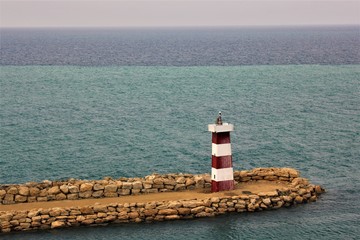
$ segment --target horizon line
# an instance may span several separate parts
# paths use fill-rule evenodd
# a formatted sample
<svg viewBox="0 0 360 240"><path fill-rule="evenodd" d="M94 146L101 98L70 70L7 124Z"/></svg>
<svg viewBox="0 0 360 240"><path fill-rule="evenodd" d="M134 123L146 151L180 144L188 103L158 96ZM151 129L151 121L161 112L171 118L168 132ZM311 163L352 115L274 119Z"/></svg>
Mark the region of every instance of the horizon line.
<svg viewBox="0 0 360 240"><path fill-rule="evenodd" d="M96 29L100 28L105 29L133 28L191 28L233 28L264 27L323 27L340 26L349 27L351 26L356 27L360 27L360 24L356 23L342 24L332 23L334 24L267 24L269 25L264 24L242 25L172 25L174 26L168 25L145 25L123 26L80 26L82 25L74 26L0 26L0 29L58 29L62 29L66 28L68 29L72 28L75 29L84 28L91 29L89 28Z"/></svg>

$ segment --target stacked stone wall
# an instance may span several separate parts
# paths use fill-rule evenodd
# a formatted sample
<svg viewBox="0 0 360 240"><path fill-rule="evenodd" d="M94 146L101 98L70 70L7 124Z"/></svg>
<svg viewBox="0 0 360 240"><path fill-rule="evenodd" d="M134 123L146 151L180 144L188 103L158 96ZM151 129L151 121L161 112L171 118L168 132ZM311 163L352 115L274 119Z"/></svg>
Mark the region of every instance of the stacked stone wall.
<svg viewBox="0 0 360 240"><path fill-rule="evenodd" d="M102 180L81 180L71 179L64 181L52 181L46 180L42 182L32 182L24 184L20 184L0 185L0 204L10 204L30 202L40 202L58 200L70 200L94 198L117 197L140 194L173 191L188 190L206 188L211 186L211 179L209 174L201 174L197 175L189 174L153 174L142 178L125 178L113 179L108 177ZM256 169L245 171L234 171L234 180L237 182L244 182L264 180L271 181L282 181L289 182L299 177L299 173L295 169L287 168L256 168Z"/></svg>
<svg viewBox="0 0 360 240"><path fill-rule="evenodd" d="M234 179L238 182L261 181L288 181L288 187L268 192L262 192L257 194L249 193L244 193L236 196L210 197L206 199L198 199L171 201L157 201L141 203L115 203L103 205L97 204L89 206L64 208L36 209L28 211L6 211L0 212L0 226L1 232L19 231L93 225L100 225L111 223L144 222L211 217L229 212L250 212L275 209L282 207L287 207L298 204L316 201L318 197L324 190L321 186L310 184L307 179L301 178L296 170L288 168L259 168L247 171L234 171ZM144 178L122 179L109 179L94 181L71 180L63 182L51 182L47 181L42 183L5 186L2 190L9 194L16 196L32 197L34 187L39 189L34 192L41 193L35 196L36 201L41 196L43 201L58 199L57 194L63 194L67 198L73 194L77 193L77 198L93 197L96 192L102 190L103 194L97 197L112 197L133 194L139 194L151 192L172 191L210 187L209 175L173 174L159 175L155 174ZM69 190L77 187L77 191ZM126 194L122 191L126 189ZM13 200L11 203L17 202Z"/></svg>

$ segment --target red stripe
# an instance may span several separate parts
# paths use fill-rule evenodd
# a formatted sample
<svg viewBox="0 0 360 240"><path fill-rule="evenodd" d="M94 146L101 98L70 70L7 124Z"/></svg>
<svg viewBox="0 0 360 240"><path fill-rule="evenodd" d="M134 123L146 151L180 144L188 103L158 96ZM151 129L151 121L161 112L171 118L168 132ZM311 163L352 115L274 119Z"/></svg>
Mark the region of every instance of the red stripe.
<svg viewBox="0 0 360 240"><path fill-rule="evenodd" d="M212 133L212 143L219 144L230 143L230 132L223 132L219 133Z"/></svg>
<svg viewBox="0 0 360 240"><path fill-rule="evenodd" d="M224 168L228 168L233 167L232 162L232 157L231 155L227 156L215 157L217 156L212 155L212 167L218 169Z"/></svg>
<svg viewBox="0 0 360 240"><path fill-rule="evenodd" d="M225 191L234 190L234 180L223 181L217 182L213 180L212 179L211 186L211 191L214 192Z"/></svg>

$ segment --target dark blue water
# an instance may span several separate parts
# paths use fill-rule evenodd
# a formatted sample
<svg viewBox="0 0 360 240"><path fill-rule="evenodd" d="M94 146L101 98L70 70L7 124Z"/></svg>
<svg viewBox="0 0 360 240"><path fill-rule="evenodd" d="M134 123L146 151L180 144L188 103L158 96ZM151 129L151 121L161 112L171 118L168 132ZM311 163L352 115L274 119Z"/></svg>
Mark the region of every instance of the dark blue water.
<svg viewBox="0 0 360 240"><path fill-rule="evenodd" d="M7 239L159 239L356 239L360 234L358 228L360 216L359 198L360 180L359 160L360 152L360 94L359 27L315 27L310 28L182 29L123 29L1 30L0 103L0 183L18 183L48 179L82 178L99 179L105 176L120 177L137 177L157 172L161 173L174 172L199 173L209 172L211 144L207 124L213 122L218 111L222 110L225 120L236 125L232 137L234 169L250 169L256 167L294 167L313 182L324 186L328 191L318 202L286 209L248 214L231 214L215 218L147 224L130 224L13 234L0 236Z"/></svg>
<svg viewBox="0 0 360 240"><path fill-rule="evenodd" d="M348 26L346 27L297 27L215 28L139 29L22 29L0 29L1 38L0 65L71 65L94 66L211 66L266 65L311 64L358 64L360 60L360 26Z"/></svg>

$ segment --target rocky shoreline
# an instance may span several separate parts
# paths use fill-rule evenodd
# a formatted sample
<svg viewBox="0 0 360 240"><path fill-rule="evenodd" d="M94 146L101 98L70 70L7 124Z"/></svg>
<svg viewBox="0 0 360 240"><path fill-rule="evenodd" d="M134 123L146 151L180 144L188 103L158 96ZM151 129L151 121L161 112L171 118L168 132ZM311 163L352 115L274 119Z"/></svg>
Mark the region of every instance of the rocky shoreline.
<svg viewBox="0 0 360 240"><path fill-rule="evenodd" d="M240 194L218 197L210 197L203 199L185 199L173 201L133 202L126 203L96 204L88 206L64 208L36 209L25 211L0 211L1 232L22 231L40 229L44 229L113 223L173 220L178 219L188 219L202 217L210 217L229 212L249 212L273 209L304 203L317 201L318 196L325 191L321 186L310 184L308 180L300 177L299 172L291 168L257 168L252 170L234 172L234 178L237 185L246 182L282 182L287 183L288 187L268 192L263 192L256 194L249 192L244 192ZM40 183L29 183L17 185L0 185L0 196L1 204L15 204L29 202L61 200L72 200L92 198L120 197L124 196L177 191L209 188L211 183L209 174L194 175L190 174L168 174L162 175L155 174L142 178L124 178L116 179L106 178L102 180L80 180L70 179L66 181L44 181Z"/></svg>

